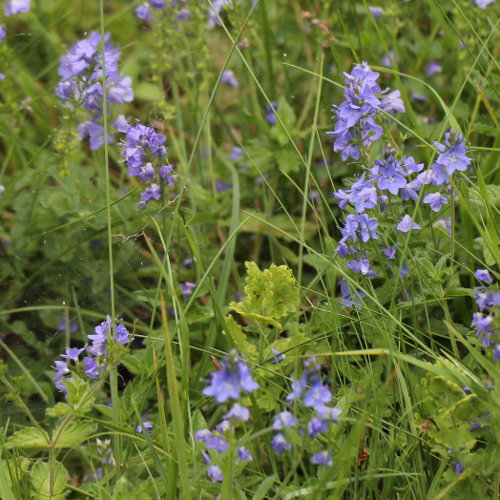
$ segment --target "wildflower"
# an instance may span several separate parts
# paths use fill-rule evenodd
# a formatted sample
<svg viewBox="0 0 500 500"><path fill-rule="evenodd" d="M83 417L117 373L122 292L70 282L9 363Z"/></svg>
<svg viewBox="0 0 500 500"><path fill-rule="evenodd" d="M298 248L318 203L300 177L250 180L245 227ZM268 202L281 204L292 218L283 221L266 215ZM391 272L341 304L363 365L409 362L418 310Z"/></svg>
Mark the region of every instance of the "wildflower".
<svg viewBox="0 0 500 500"><path fill-rule="evenodd" d="M77 362L80 354L82 352L86 349L82 348L81 349L75 348L67 348L66 350L66 354L62 354L61 357Z"/></svg>
<svg viewBox="0 0 500 500"><path fill-rule="evenodd" d="M372 278L376 276L376 271L370 269L370 263L368 259L361 259L359 260L355 260L351 261L346 264L348 268L352 269L354 272L359 273L368 278Z"/></svg>
<svg viewBox="0 0 500 500"><path fill-rule="evenodd" d="M173 171L174 166L170 164L166 164L168 165L162 165L159 170L160 177L166 182L168 186L170 186L174 185L177 179L177 175L171 175Z"/></svg>
<svg viewBox="0 0 500 500"><path fill-rule="evenodd" d="M274 364L279 363L285 359L286 355L281 353L281 352L274 348L271 348L272 354L273 354L273 358L270 362Z"/></svg>
<svg viewBox="0 0 500 500"><path fill-rule="evenodd" d="M490 338L494 330L491 326L493 320L493 316L487 315L479 312L473 314L473 320L470 326L477 328L476 337L481 337L481 342L484 347L490 346L494 341Z"/></svg>
<svg viewBox="0 0 500 500"><path fill-rule="evenodd" d="M484 9L489 5L496 2L494 1L496 0L475 0L475 3L479 8Z"/></svg>
<svg viewBox="0 0 500 500"><path fill-rule="evenodd" d="M144 3L138 6L135 10L136 15L138 19L144 20L147 21L152 21L151 16L149 4L145 1Z"/></svg>
<svg viewBox="0 0 500 500"><path fill-rule="evenodd" d="M328 421L318 418L312 418L308 424L308 434L311 439L315 438L321 433L326 433L330 425Z"/></svg>
<svg viewBox="0 0 500 500"><path fill-rule="evenodd" d="M183 283L179 284L179 288L180 288L183 295L184 300L187 300L188 298L191 294L193 289L196 288L196 284L188 281L188 282Z"/></svg>
<svg viewBox="0 0 500 500"><path fill-rule="evenodd" d="M165 1L163 0L150 0L150 3L153 8L161 8L165 7Z"/></svg>
<svg viewBox="0 0 500 500"><path fill-rule="evenodd" d="M223 480L223 474L221 468L217 465L212 465L208 467L207 472L208 476L209 476L213 483L220 482Z"/></svg>
<svg viewBox="0 0 500 500"><path fill-rule="evenodd" d="M423 203L429 204L431 209L436 212L438 212L441 208L443 204L447 204L448 202L446 198L442 196L439 192L434 192L436 193L431 193L426 195L423 199Z"/></svg>
<svg viewBox="0 0 500 500"><path fill-rule="evenodd" d="M493 351L493 359L498 360L500 360L500 344L496 344Z"/></svg>
<svg viewBox="0 0 500 500"><path fill-rule="evenodd" d="M161 186L155 183L153 183L144 190L141 194L141 203L140 201L141 208L145 206L146 203L154 199L155 200L159 200L161 197Z"/></svg>
<svg viewBox="0 0 500 500"><path fill-rule="evenodd" d="M370 12L376 20L380 19L383 13L383 9L380 7L374 6L370 6L368 7Z"/></svg>
<svg viewBox="0 0 500 500"><path fill-rule="evenodd" d="M67 362L56 360L54 363L54 368L56 371L56 373L53 378L53 381L57 381L61 379L62 377L70 372L68 368Z"/></svg>
<svg viewBox="0 0 500 500"><path fill-rule="evenodd" d="M30 11L30 0L12 0L4 3L4 8L5 16L9 16L20 13L25 13Z"/></svg>
<svg viewBox="0 0 500 500"><path fill-rule="evenodd" d="M91 120L80 123L76 129L78 133L78 140L84 140L89 139L89 146L92 151L96 150L102 147L105 143L105 135L103 126ZM111 135L108 135L108 143L112 143L113 139Z"/></svg>
<svg viewBox="0 0 500 500"><path fill-rule="evenodd" d="M277 122L277 118L275 112L279 111L278 110L278 106L276 102L272 101L271 101L270 105L267 105L266 110L266 116L265 118L267 122L271 125L275 125Z"/></svg>
<svg viewBox="0 0 500 500"><path fill-rule="evenodd" d="M212 449L216 451L223 452L229 449L229 445L223 437L214 435L208 429L204 429L195 433L194 439L201 442L208 448Z"/></svg>
<svg viewBox="0 0 500 500"><path fill-rule="evenodd" d="M396 246L392 246L394 247L382 248L382 253L388 258L386 259L393 260L395 257L397 248Z"/></svg>
<svg viewBox="0 0 500 500"><path fill-rule="evenodd" d="M461 134L455 134L451 128L445 135L444 145L437 142L434 143L440 153L440 155L432 166L431 169L439 168L444 169L449 176L453 174L456 171L465 171L472 160L465 155L467 154L465 143Z"/></svg>
<svg viewBox="0 0 500 500"><path fill-rule="evenodd" d="M203 394L207 396L213 396L219 404L229 399L239 399L241 390L248 392L254 392L259 386L252 378L248 367L233 350L229 355L225 356L221 363L221 369L211 373L211 380L209 385L203 390Z"/></svg>
<svg viewBox="0 0 500 500"><path fill-rule="evenodd" d="M243 156L244 152L242 148L235 146L234 146L231 153L230 158L232 161L236 161L237 160Z"/></svg>
<svg viewBox="0 0 500 500"><path fill-rule="evenodd" d="M229 190L233 187L232 183L226 183L221 180L216 180L215 185L216 190L219 192L224 192Z"/></svg>
<svg viewBox="0 0 500 500"><path fill-rule="evenodd" d="M456 461L452 463L456 477L462 474L465 470L465 466L462 462L458 461Z"/></svg>
<svg viewBox="0 0 500 500"><path fill-rule="evenodd" d="M238 461L253 461L253 457L252 456L246 448L241 446L241 447L238 448Z"/></svg>
<svg viewBox="0 0 500 500"><path fill-rule="evenodd" d="M235 76L234 71L230 70L225 70L222 74L221 79L221 83L225 83L228 84L233 87L239 87L239 83Z"/></svg>
<svg viewBox="0 0 500 500"><path fill-rule="evenodd" d="M351 307L353 306L358 309L361 309L361 299L367 296L366 294L360 290L356 291L353 299L353 293L346 279L347 278L342 278L339 283L340 283L340 289L342 296L341 304L345 307Z"/></svg>
<svg viewBox="0 0 500 500"><path fill-rule="evenodd" d="M214 0L212 3L212 7L209 7L208 18L208 26L212 28L217 25L221 25L217 15L219 15L223 7L227 6L232 8L232 0Z"/></svg>
<svg viewBox="0 0 500 500"><path fill-rule="evenodd" d="M227 431L231 429L231 425L229 421L227 420L223 420L216 426L216 430L221 434L223 434Z"/></svg>
<svg viewBox="0 0 500 500"><path fill-rule="evenodd" d="M427 66L426 69L426 76L431 77L437 73L441 72L442 71L442 67L438 62L434 61L430 61Z"/></svg>
<svg viewBox="0 0 500 500"><path fill-rule="evenodd" d="M291 449L291 445L287 442L286 438L281 433L277 433L273 438L271 442L271 446L275 452L279 455L281 455L284 451L288 451Z"/></svg>
<svg viewBox="0 0 500 500"><path fill-rule="evenodd" d="M7 30L6 32L6 27L2 25L0 25L0 41L3 40L6 36Z"/></svg>
<svg viewBox="0 0 500 500"><path fill-rule="evenodd" d="M474 275L477 279L486 283L491 284L493 283L493 280L489 274L488 270L484 269L479 269L475 271Z"/></svg>
<svg viewBox="0 0 500 500"><path fill-rule="evenodd" d="M62 316L59 322L56 327L57 331L63 331L67 329L68 329L70 334L75 333L79 329L78 325L74 319L70 319L65 317L66 316Z"/></svg>
<svg viewBox="0 0 500 500"><path fill-rule="evenodd" d="M101 463L106 464L116 464L112 453L111 444L111 440L109 439L100 440L98 437L96 441L98 452L101 456Z"/></svg>
<svg viewBox="0 0 500 500"><path fill-rule="evenodd" d="M413 229L418 230L422 228L416 223L413 220L407 213L401 220L398 225L397 230L405 233Z"/></svg>
<svg viewBox="0 0 500 500"><path fill-rule="evenodd" d="M273 420L274 420L272 427L273 430L281 430L285 427L292 427L296 426L298 422L294 415L289 411L283 411L274 416Z"/></svg>
<svg viewBox="0 0 500 500"><path fill-rule="evenodd" d="M248 421L250 417L250 412L247 408L242 406L237 403L235 404L234 404L230 411L225 415L224 416L225 419Z"/></svg>
<svg viewBox="0 0 500 500"><path fill-rule="evenodd" d="M312 455L311 459L311 463L317 465L331 466L333 463L333 461L330 453L326 451L323 451Z"/></svg>
<svg viewBox="0 0 500 500"><path fill-rule="evenodd" d="M96 380L99 378L98 367L97 359L95 358L84 357L83 359L85 364L84 373L90 378L94 380Z"/></svg>
<svg viewBox="0 0 500 500"><path fill-rule="evenodd" d="M149 434L153 433L152 432L153 424L151 421L147 420L149 416L145 413L141 416L143 420L140 424L137 425L136 429L136 433L141 433L145 432Z"/></svg>

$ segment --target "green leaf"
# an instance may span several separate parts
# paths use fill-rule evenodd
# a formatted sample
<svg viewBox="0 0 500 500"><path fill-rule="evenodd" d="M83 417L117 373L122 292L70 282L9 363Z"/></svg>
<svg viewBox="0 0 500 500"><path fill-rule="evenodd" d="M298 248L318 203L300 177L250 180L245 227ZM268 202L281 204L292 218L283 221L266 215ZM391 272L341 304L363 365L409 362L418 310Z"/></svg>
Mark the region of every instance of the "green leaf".
<svg viewBox="0 0 500 500"><path fill-rule="evenodd" d="M90 385L75 374L74 373L71 379L65 381L65 386L68 392L67 399L68 403L74 410L84 414L92 410L94 403L95 397L90 394Z"/></svg>
<svg viewBox="0 0 500 500"><path fill-rule="evenodd" d="M61 500L65 498L67 494L65 490L68 474L63 464L57 461L53 462L52 467L48 463L41 461L37 461L33 466L31 472L31 480L33 487L33 489L36 493L35 498L38 500Z"/></svg>
<svg viewBox="0 0 500 500"><path fill-rule="evenodd" d="M226 329L225 333L231 338L234 343L236 348L244 357L250 361L256 361L258 358L258 352L257 347L249 342L246 335L243 331L242 327L235 320L231 315L225 316L226 324Z"/></svg>
<svg viewBox="0 0 500 500"><path fill-rule="evenodd" d="M48 448L50 443L49 437L47 433L41 429L33 427L26 427L16 432L8 438L6 444L8 448Z"/></svg>
<svg viewBox="0 0 500 500"><path fill-rule="evenodd" d="M278 327L282 326L276 320L289 315L297 311L299 306L299 287L290 269L286 266L277 266L273 264L262 272L255 262L246 262L247 272L245 291L246 296L243 301L238 303L232 302L229 307L249 319L270 323Z"/></svg>
<svg viewBox="0 0 500 500"><path fill-rule="evenodd" d="M54 430L52 438L55 448L71 448L84 441L92 434L96 431L96 426L94 423L78 420L73 420L63 428L63 424L62 424Z"/></svg>

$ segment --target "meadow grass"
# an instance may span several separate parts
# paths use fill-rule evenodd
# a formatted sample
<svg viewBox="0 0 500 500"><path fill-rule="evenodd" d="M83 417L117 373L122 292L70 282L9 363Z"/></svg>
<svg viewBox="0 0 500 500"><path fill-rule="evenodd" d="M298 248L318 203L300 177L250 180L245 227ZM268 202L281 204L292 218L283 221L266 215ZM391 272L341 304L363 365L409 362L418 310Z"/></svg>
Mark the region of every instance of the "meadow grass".
<svg viewBox="0 0 500 500"><path fill-rule="evenodd" d="M8 37L0 43L1 79L0 116L1 251L0 370L0 498L10 499L51 498L396 499L499 498L500 341L498 321L499 235L498 6L493 3L482 9L473 0L387 0L379 18L366 0L246 1L167 1L167 9L150 7L151 21L137 19L135 11L144 2L31 0L31 11L3 18ZM339 245L348 216L361 214L350 205L342 211L334 194L346 189L386 155L383 148L390 144L398 161L411 155L429 172L440 159L450 129L462 135L471 163L438 188L447 201L435 212L424 199L436 186L422 185L414 198L403 200L386 191L369 213L378 220L377 235L350 243L357 253L341 259ZM345 98L346 75L365 61L379 74L379 87L398 91L404 113L383 107L375 114L383 136L360 147L360 160L331 151L335 109ZM122 145L130 136L118 133L114 124L120 114L128 118L128 130L140 122L166 137L167 158L151 155L155 167L172 162L177 179L171 187L161 175L162 196L136 208L148 182L133 175ZM94 31L100 42L94 56L106 69L98 74L101 113L86 108L82 96L70 105L56 95L60 58ZM114 102L106 58L114 57L103 38L109 31L111 43L120 50L119 73L131 77L134 99ZM77 137L76 126L92 117L103 127L101 148ZM61 375L63 390L54 385L54 363L67 348L85 348ZM323 406L306 400L327 396L310 388L317 385L330 395L325 407L339 412L311 434L311 419L320 417ZM250 411L249 418L234 419L223 432L214 432L232 406L233 398ZM377 274L373 280L345 265L366 255ZM277 429L275 415L286 410L293 414L298 424ZM397 231L405 213L419 224L421 230ZM206 428L218 438L219 450L197 434ZM312 458L326 450L334 463L319 464ZM283 434L289 449L277 451L276 430ZM98 324L104 331L100 341L89 339ZM308 380L300 395L289 397L301 380ZM477 278L476 270L487 270L492 283ZM239 86L227 84L227 70L232 70ZM491 321L478 338L476 322ZM394 246L397 257L391 261L383 251ZM441 66L433 75L426 70L433 60ZM223 395L237 384L239 398ZM241 460L241 446L253 459ZM119 341L121 327L130 333Z"/></svg>

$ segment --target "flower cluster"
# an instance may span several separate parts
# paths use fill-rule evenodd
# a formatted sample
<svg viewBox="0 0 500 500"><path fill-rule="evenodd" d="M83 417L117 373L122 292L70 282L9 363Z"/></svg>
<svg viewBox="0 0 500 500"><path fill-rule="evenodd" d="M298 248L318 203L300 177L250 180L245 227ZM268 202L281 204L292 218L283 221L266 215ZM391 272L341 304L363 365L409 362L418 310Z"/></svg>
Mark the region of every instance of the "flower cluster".
<svg viewBox="0 0 500 500"><path fill-rule="evenodd" d="M55 360L54 367L56 373L53 378L56 383L56 387L62 392L66 394L67 392L64 382L72 379L63 377L71 373L68 364L71 360L79 365L79 359L80 355L83 351L87 351L92 357L87 356L83 357L83 371L90 379L97 380L104 371L109 354L107 350L110 341L117 344L126 345L130 343L129 332L125 326L121 323L116 326L114 332L112 332L112 323L111 318L108 314L105 321L95 327L94 334L90 334L86 337L93 342L90 346L82 348L67 348L65 354L61 354L61 357L66 359L66 361Z"/></svg>
<svg viewBox="0 0 500 500"><path fill-rule="evenodd" d="M149 183L145 190L141 193L141 200L137 207L141 209L145 208L147 203L152 200L160 200L162 191L159 182L164 181L168 187L175 184L177 176L173 174L173 165L164 162L167 152L165 145L166 139L164 135L150 127L137 123L133 126L121 115L117 120L114 125L118 132L124 133L125 137L122 143L122 155L125 159L129 175L133 177L137 176L143 181ZM159 164L158 173L154 166L154 163Z"/></svg>
<svg viewBox="0 0 500 500"><path fill-rule="evenodd" d="M231 351L220 363L220 369L212 373L210 383L203 391L204 395L214 397L217 403L222 403L230 399L239 400L242 392L253 392L260 386L254 381L247 365L235 351ZM250 418L250 410L236 402L224 416L222 420L213 431L206 429L199 430L195 434L194 439L204 444L206 448L222 453L228 451L233 440L236 426L242 422L247 422ZM213 482L220 482L223 478L222 468L216 463L212 463L212 457L208 451L202 451L205 461L209 466L206 472ZM252 461L253 457L245 447L239 446L237 450L237 462Z"/></svg>
<svg viewBox="0 0 500 500"><path fill-rule="evenodd" d="M493 358L500 361L500 340L499 333L494 326L494 321L496 317L494 310L500 306L500 291L488 289L484 286L475 287L476 305L480 311L473 314L473 318L471 326L476 329L476 337L480 337L483 347L489 347L496 343L493 349ZM475 271L475 278L489 285L493 285L493 280L487 270L479 269Z"/></svg>
<svg viewBox="0 0 500 500"><path fill-rule="evenodd" d="M328 385L322 381L321 366L314 356L304 361L304 370L302 376L292 382L292 391L287 397L290 407L275 415L273 419L272 429L278 431L271 440L271 447L279 455L292 449L292 444L286 436L296 430L301 435L314 440L318 435L327 433L331 425L340 423L338 418L342 411L340 408L329 406L333 398ZM332 465L332 454L327 450L321 450L311 456L311 463L318 465ZM302 419L297 416L299 410L307 414L307 419ZM289 409L295 401L295 414ZM309 415L312 410L314 412L313 416Z"/></svg>
<svg viewBox="0 0 500 500"><path fill-rule="evenodd" d="M102 54L102 36L98 33L92 32L88 37L75 43L67 53L61 57L58 70L61 80L56 89L56 95L68 106L74 109L82 107L91 113L90 119L83 122L77 127L80 140L89 139L90 148L95 151L104 145L104 128L100 120L102 116L104 95L103 79L105 75L107 99L106 105L133 101L133 91L131 87L131 77L120 75L118 67L120 51L111 44L109 32L104 38L104 54ZM113 139L110 134L109 141Z"/></svg>
<svg viewBox="0 0 500 500"><path fill-rule="evenodd" d="M355 65L350 75L345 73L344 101L338 106L333 106L335 123L333 131L327 133L335 138L333 147L335 152L341 152L343 162L350 158L359 161L361 154L360 144L366 147L372 142L380 138L383 133L382 127L376 122L376 118L381 112L390 113L395 111L404 112L405 108L398 89L389 93L389 89L382 90L377 83L379 73L371 70L367 63L363 61L363 65Z"/></svg>

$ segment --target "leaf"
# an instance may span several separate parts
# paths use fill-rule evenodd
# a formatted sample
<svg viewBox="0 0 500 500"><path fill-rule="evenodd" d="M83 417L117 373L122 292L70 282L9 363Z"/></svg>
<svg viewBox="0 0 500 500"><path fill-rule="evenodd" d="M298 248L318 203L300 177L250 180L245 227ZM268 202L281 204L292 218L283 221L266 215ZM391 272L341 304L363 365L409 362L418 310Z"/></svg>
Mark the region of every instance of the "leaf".
<svg viewBox="0 0 500 500"><path fill-rule="evenodd" d="M33 427L26 427L16 432L9 437L6 444L8 448L48 448L50 442L48 434L41 429Z"/></svg>
<svg viewBox="0 0 500 500"><path fill-rule="evenodd" d="M252 362L258 360L258 354L257 347L249 342L246 335L243 331L242 327L235 320L231 315L225 316L227 330L225 332L233 341L238 351L248 360Z"/></svg>
<svg viewBox="0 0 500 500"><path fill-rule="evenodd" d="M297 311L299 306L299 288L291 270L286 266L277 266L273 264L262 272L255 262L246 262L247 272L244 301L238 303L232 302L229 307L247 318L269 323L280 327L276 320L289 315Z"/></svg>
<svg viewBox="0 0 500 500"><path fill-rule="evenodd" d="M62 424L54 430L52 437L55 448L71 448L84 441L92 434L96 431L96 427L95 423L78 420L72 420L69 424L62 428Z"/></svg>
<svg viewBox="0 0 500 500"><path fill-rule="evenodd" d="M95 398L94 396L90 395L90 388L88 382L83 380L75 374L73 374L71 379L65 380L65 386L68 392L67 399L68 403L73 409L81 414L87 413L92 410L94 404Z"/></svg>
<svg viewBox="0 0 500 500"><path fill-rule="evenodd" d="M63 500L66 496L65 490L68 474L63 464L57 461L53 462L52 467L47 463L42 461L37 461L33 466L31 472L31 480L33 487L33 489L36 493L35 498L38 500Z"/></svg>

